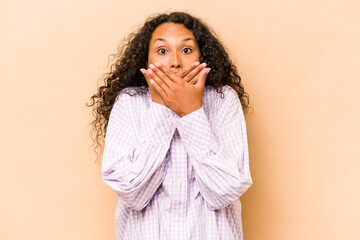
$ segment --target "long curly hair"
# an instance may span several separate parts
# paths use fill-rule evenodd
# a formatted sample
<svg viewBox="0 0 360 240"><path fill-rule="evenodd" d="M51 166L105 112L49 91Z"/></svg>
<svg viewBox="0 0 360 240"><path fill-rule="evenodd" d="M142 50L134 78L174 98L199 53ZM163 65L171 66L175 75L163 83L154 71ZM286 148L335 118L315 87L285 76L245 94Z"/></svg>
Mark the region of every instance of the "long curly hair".
<svg viewBox="0 0 360 240"><path fill-rule="evenodd" d="M93 128L91 132L93 140L93 145L97 143L94 149L95 153L99 147L100 150L98 157L102 154L109 117L116 98L120 91L128 87L136 87L136 94L145 94L148 90L148 85L143 75L139 70L141 68L147 68L147 61L149 44L153 31L160 25L164 23L170 23L183 24L187 29L191 30L198 44L200 52L200 62L205 62L211 70L207 77L205 85L211 85L223 96L222 87L226 85L230 86L237 92L244 112L247 112L249 105L249 99L248 95L245 91L236 67L230 59L228 53L219 39L209 26L201 20L183 12L174 12L167 14L165 13L156 15L148 18L143 26L136 32L129 35L124 45L118 47L118 53L108 55L114 58L109 72L103 75L104 85L99 87L97 93L90 98L91 104L85 104L89 107L94 106L92 114L95 118L91 123Z"/></svg>

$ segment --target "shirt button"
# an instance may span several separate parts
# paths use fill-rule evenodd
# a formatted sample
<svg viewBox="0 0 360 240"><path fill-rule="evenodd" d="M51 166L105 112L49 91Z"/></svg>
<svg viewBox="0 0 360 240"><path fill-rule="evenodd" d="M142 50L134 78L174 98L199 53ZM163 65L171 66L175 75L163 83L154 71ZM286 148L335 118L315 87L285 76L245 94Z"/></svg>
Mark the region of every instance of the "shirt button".
<svg viewBox="0 0 360 240"><path fill-rule="evenodd" d="M171 134L169 133L166 135L168 139L171 137Z"/></svg>
<svg viewBox="0 0 360 240"><path fill-rule="evenodd" d="M181 212L178 212L177 215L179 217L181 217L182 213L181 215Z"/></svg>
<svg viewBox="0 0 360 240"><path fill-rule="evenodd" d="M188 148L190 144L189 142L188 142L185 143Z"/></svg>
<svg viewBox="0 0 360 240"><path fill-rule="evenodd" d="M183 178L182 176L178 176L178 180L180 181L184 179Z"/></svg>
<svg viewBox="0 0 360 240"><path fill-rule="evenodd" d="M177 143L180 144L183 142L179 139L178 141L177 139Z"/></svg>

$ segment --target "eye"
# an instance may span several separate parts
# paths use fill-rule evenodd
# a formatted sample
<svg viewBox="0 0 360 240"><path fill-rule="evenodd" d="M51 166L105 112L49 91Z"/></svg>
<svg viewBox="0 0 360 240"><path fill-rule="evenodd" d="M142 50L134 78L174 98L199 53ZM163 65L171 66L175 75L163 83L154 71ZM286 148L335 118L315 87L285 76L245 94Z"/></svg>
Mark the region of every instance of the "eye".
<svg viewBox="0 0 360 240"><path fill-rule="evenodd" d="M166 49L162 48L160 48L157 52L162 55L163 55L168 51Z"/></svg>
<svg viewBox="0 0 360 240"><path fill-rule="evenodd" d="M192 49L190 48L184 48L183 51L184 53L188 54L192 52Z"/></svg>

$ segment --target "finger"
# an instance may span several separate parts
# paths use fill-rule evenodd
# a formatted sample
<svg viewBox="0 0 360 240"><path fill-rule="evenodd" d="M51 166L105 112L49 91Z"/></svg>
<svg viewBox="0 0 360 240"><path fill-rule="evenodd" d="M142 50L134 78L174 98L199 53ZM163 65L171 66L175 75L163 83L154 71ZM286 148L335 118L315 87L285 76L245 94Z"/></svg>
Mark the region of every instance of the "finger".
<svg viewBox="0 0 360 240"><path fill-rule="evenodd" d="M203 63L199 65L186 75L183 79L187 82L189 82L205 68L207 64L205 63Z"/></svg>
<svg viewBox="0 0 360 240"><path fill-rule="evenodd" d="M183 80L180 77L167 67L159 63L155 63L156 66L154 66L157 71L156 73L161 75L160 77L164 79L168 85L172 87L174 82L175 83Z"/></svg>
<svg viewBox="0 0 360 240"><path fill-rule="evenodd" d="M199 68L195 71L193 71L193 74L197 74L193 77L191 78L193 79L188 80L189 83L193 85L196 84L198 80L202 69L204 69L206 65L206 63L202 63L204 64L198 65L200 66L196 68ZM187 80L186 78L185 80Z"/></svg>
<svg viewBox="0 0 360 240"><path fill-rule="evenodd" d="M144 76L146 81L148 84L149 85L150 85L149 80L149 78L150 80L149 75L146 69L142 68L141 67L140 71Z"/></svg>
<svg viewBox="0 0 360 240"><path fill-rule="evenodd" d="M152 86L155 90L160 96L163 99L167 96L164 90L152 79L149 80L149 81Z"/></svg>
<svg viewBox="0 0 360 240"><path fill-rule="evenodd" d="M196 75L196 76L189 81L190 84L195 85L197 82L199 78L201 71Z"/></svg>
<svg viewBox="0 0 360 240"><path fill-rule="evenodd" d="M148 69L148 72L150 76L150 80L151 78L161 89L162 87L162 89L166 94L169 90L169 86L165 83L163 79L159 78L159 76L158 75L154 73L152 69Z"/></svg>
<svg viewBox="0 0 360 240"><path fill-rule="evenodd" d="M146 69L142 68L140 68L140 71L144 76L146 79L146 73L147 75Z"/></svg>
<svg viewBox="0 0 360 240"><path fill-rule="evenodd" d="M145 77L146 73L146 69L142 68L140 68L140 71Z"/></svg>
<svg viewBox="0 0 360 240"><path fill-rule="evenodd" d="M211 68L207 68L203 69L200 73L198 81L195 85L195 86L200 88L204 88L206 79L209 72L210 72Z"/></svg>
<svg viewBox="0 0 360 240"><path fill-rule="evenodd" d="M193 63L189 65L189 66L182 70L177 73L178 76L182 78L183 78L190 72L195 68L201 64L197 61Z"/></svg>
<svg viewBox="0 0 360 240"><path fill-rule="evenodd" d="M162 80L164 84L166 84L168 88L174 87L173 86L173 81L160 69L154 65L152 64L149 65L149 66L154 73L154 80L156 77L156 81L157 80L161 79Z"/></svg>

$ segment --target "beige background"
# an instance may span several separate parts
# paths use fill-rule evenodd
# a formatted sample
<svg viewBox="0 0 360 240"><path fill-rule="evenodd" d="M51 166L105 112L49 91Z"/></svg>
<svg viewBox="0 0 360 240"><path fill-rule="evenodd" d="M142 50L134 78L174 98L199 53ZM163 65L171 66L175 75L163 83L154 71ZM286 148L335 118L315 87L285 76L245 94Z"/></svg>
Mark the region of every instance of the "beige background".
<svg viewBox="0 0 360 240"><path fill-rule="evenodd" d="M113 218L117 195L101 181L100 166L94 163L95 155L89 147L92 142L89 136L92 110L84 105L96 90L97 80L106 69L107 56L115 51L121 39L142 23L149 14L169 10L186 10L207 21L223 40L240 71L254 111L247 119L251 167L254 184L242 197L245 240L360 239L360 160L359 145L360 127L359 67L360 57L360 3L356 1L316 1L312 0L296 1L215 1L193 0L171 3L159 0L153 1L96 1L74 0L53 1L41 0L0 0L0 11L1 146L0 173L0 239L8 240L17 239L115 239Z"/></svg>

